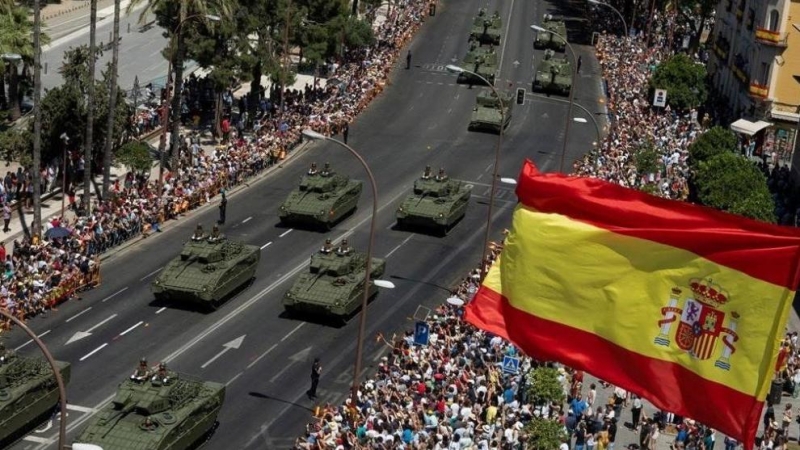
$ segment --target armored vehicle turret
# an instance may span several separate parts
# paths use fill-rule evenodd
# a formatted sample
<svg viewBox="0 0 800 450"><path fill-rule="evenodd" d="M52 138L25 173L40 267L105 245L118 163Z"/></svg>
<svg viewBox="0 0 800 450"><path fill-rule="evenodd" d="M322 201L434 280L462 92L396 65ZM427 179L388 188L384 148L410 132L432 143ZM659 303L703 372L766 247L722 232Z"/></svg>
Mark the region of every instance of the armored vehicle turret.
<svg viewBox="0 0 800 450"><path fill-rule="evenodd" d="M496 50L491 46L478 47L474 42L470 44L470 49L465 56L462 62L462 67L483 77L490 83L494 84L495 74L498 62ZM483 85L485 84L482 80L471 73L465 72L460 72L457 78L457 84Z"/></svg>
<svg viewBox="0 0 800 450"><path fill-rule="evenodd" d="M76 440L76 443L96 444L106 450L132 450L137 449L160 450L181 450L193 448L207 438L216 426L216 420L225 398L225 385L212 382L206 382L167 370L164 364L152 370L147 367L147 362L143 360L130 378L121 383L112 402L100 410Z"/></svg>
<svg viewBox="0 0 800 450"><path fill-rule="evenodd" d="M541 26L549 32L538 31L534 43L534 47L540 49L552 49L556 51L563 52L565 51L566 43L563 38L567 38L567 32L565 22L562 20L558 20L549 14L545 14Z"/></svg>
<svg viewBox="0 0 800 450"><path fill-rule="evenodd" d="M569 95L572 85L573 70L570 61L564 56L558 58L554 58L553 63L553 73L551 91L557 94L566 96Z"/></svg>
<svg viewBox="0 0 800 450"><path fill-rule="evenodd" d="M365 281L366 255L353 250L344 238L338 248L334 248L329 239L319 251L311 256L308 272L301 274L290 289L284 295L283 304L287 312L336 317L346 319L361 306L365 288L369 290L371 296L377 295L378 289L371 281L369 287L365 287ZM378 278L385 272L385 260L373 258L370 273L371 280Z"/></svg>
<svg viewBox="0 0 800 450"><path fill-rule="evenodd" d="M185 244L179 256L171 261L167 265L155 279L150 287L158 300L166 301L192 303L213 309L224 299L238 288L252 279L259 263L261 251L259 247L229 240L220 234L216 226L210 237L204 234L202 229L199 225L191 239Z"/></svg>
<svg viewBox="0 0 800 450"><path fill-rule="evenodd" d="M470 199L473 186L462 181L451 179L446 175L444 169L440 169L438 174L434 176L429 165L421 177L415 181L413 191L402 203L396 213L398 228L417 227L438 230L443 234L447 233L451 227L464 217Z"/></svg>
<svg viewBox="0 0 800 450"><path fill-rule="evenodd" d="M483 89L478 95L476 99L476 105L472 114L468 129L471 131L487 131L499 133L501 129L506 128L510 122L512 114L511 110L513 103L512 95L508 93L500 92L501 97L499 100L492 90L488 89Z"/></svg>
<svg viewBox="0 0 800 450"><path fill-rule="evenodd" d="M348 176L337 174L327 162L322 170L318 170L316 164L312 163L311 167L302 178L299 187L292 191L279 209L279 216L282 224L313 226L329 229L347 215L355 210L362 191L362 185L361 181L351 180Z"/></svg>
<svg viewBox="0 0 800 450"><path fill-rule="evenodd" d="M0 447L4 448L13 441L40 424L44 420L50 417L59 401L59 395L56 380L51 367L43 358L29 357L18 355L0 343ZM70 377L70 364L65 362L56 362L64 382L68 384Z"/></svg>
<svg viewBox="0 0 800 450"><path fill-rule="evenodd" d="M554 71L556 70L553 57L554 55L554 50L549 49L544 52L544 56L537 66L533 82L532 89L535 91L546 92L550 92L552 86Z"/></svg>
<svg viewBox="0 0 800 450"><path fill-rule="evenodd" d="M473 25L470 34L470 39L478 42L482 45L499 45L501 41L502 27L502 21L497 10L492 16L488 16L487 12L485 8L481 8L477 16L473 18Z"/></svg>

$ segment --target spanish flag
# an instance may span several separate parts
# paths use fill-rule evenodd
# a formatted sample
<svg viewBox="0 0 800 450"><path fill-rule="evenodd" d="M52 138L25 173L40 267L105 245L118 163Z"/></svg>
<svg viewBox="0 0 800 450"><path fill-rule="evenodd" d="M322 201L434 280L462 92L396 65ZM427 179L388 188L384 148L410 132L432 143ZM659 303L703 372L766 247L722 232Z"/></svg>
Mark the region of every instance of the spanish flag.
<svg viewBox="0 0 800 450"><path fill-rule="evenodd" d="M701 422L752 446L766 395L773 378L777 354L798 281L800 234L799 230L766 224L686 203L662 199L595 179L540 173L531 162L526 162L517 185L518 205L514 213L512 228L498 262L492 267L473 301L466 308L466 319L474 325L510 340L535 359L559 362L587 372L648 399L659 408Z"/></svg>

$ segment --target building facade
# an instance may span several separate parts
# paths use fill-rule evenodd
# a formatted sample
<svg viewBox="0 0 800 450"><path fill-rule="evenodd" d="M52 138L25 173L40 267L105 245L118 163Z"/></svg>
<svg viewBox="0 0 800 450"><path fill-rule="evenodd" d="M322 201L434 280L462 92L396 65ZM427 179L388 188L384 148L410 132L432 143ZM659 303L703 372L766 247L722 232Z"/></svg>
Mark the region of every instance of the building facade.
<svg viewBox="0 0 800 450"><path fill-rule="evenodd" d="M710 53L708 68L713 86L726 104L734 122L731 128L742 136L745 146L755 150L755 155L765 155L771 162L783 165L791 164L795 146L800 108L800 0L721 0L716 7L715 23L710 40Z"/></svg>

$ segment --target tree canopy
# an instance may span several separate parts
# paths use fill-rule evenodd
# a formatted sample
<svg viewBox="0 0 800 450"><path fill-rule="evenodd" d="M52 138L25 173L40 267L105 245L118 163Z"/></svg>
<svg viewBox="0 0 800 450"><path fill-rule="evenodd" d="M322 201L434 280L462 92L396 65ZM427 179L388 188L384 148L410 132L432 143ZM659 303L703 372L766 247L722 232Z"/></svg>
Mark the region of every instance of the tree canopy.
<svg viewBox="0 0 800 450"><path fill-rule="evenodd" d="M536 450L551 450L558 449L562 441L568 438L565 428L560 422L539 417L534 417L525 428L528 438L528 442L529 448Z"/></svg>
<svg viewBox="0 0 800 450"><path fill-rule="evenodd" d="M699 161L694 176L694 183L696 187L698 200L704 205L765 222L775 223L774 204L768 188L765 176L754 164L742 156L732 153L720 153L705 161Z"/></svg>
<svg viewBox="0 0 800 450"><path fill-rule="evenodd" d="M541 366L530 372L528 376L528 393L534 404L539 405L555 403L562 404L565 399L564 387L559 379L559 372L554 368Z"/></svg>
<svg viewBox="0 0 800 450"><path fill-rule="evenodd" d="M676 54L658 66L650 81L650 87L654 89L665 89L667 93L667 103L674 109L682 111L701 105L707 100L707 90L705 82L706 74L706 69L704 65L696 63L685 54Z"/></svg>
<svg viewBox="0 0 800 450"><path fill-rule="evenodd" d="M725 128L715 126L699 136L689 147L689 163L691 167L695 168L699 162L706 161L717 155L724 153L735 153L738 140L733 132Z"/></svg>

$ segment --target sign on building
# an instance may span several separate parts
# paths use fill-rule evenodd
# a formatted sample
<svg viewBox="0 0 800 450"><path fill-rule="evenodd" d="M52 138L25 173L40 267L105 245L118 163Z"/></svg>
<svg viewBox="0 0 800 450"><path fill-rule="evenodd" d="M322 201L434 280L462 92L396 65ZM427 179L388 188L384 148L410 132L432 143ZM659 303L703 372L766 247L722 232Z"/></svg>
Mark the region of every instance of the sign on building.
<svg viewBox="0 0 800 450"><path fill-rule="evenodd" d="M665 107L666 105L667 91L664 89L655 89L654 97L653 102L653 106L660 107Z"/></svg>

